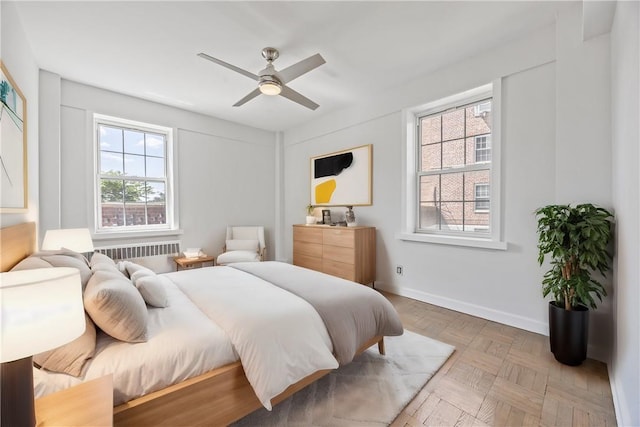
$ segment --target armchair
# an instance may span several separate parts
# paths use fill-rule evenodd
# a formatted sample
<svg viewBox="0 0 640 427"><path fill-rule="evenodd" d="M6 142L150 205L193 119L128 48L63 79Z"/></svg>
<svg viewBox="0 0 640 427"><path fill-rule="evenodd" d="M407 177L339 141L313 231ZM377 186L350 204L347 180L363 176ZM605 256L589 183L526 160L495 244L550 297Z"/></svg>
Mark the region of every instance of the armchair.
<svg viewBox="0 0 640 427"><path fill-rule="evenodd" d="M223 265L235 262L260 261L264 261L266 254L266 247L264 235L264 226L227 226L225 245L223 249L223 253L219 255L216 261L216 265Z"/></svg>

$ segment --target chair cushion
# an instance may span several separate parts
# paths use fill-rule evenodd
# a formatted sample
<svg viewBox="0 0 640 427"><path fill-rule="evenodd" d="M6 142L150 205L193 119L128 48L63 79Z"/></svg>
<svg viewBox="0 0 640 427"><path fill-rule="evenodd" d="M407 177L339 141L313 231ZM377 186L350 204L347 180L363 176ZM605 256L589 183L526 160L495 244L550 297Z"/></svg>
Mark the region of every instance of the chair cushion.
<svg viewBox="0 0 640 427"><path fill-rule="evenodd" d="M226 240L226 247L227 251L249 251L258 252L259 248L259 241L256 239L234 239L232 240Z"/></svg>
<svg viewBox="0 0 640 427"><path fill-rule="evenodd" d="M216 263L219 265L229 264L235 262L245 262L260 261L260 257L258 253L254 251L236 250L238 251L232 251L226 252L218 256Z"/></svg>

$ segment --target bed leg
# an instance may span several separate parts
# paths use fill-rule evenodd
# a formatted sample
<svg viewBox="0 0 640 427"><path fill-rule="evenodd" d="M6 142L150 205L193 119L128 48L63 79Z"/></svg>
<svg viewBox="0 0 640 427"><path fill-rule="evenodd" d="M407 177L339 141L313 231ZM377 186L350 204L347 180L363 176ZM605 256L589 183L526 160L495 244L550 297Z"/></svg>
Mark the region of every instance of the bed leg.
<svg viewBox="0 0 640 427"><path fill-rule="evenodd" d="M378 343L378 348L379 352L381 355L385 355L385 349L384 342L384 338L381 338L379 342Z"/></svg>

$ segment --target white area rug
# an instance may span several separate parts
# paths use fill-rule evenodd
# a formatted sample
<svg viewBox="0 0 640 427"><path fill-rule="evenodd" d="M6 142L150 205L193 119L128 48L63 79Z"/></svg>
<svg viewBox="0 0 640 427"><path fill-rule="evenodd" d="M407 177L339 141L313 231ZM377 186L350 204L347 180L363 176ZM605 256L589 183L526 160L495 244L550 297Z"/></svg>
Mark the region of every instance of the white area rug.
<svg viewBox="0 0 640 427"><path fill-rule="evenodd" d="M386 426L390 424L454 351L454 347L449 345L405 330L401 337L385 337L386 356L379 355L376 345L370 348L351 363L338 369L295 394L278 405L270 412L263 407L232 425L235 427L282 426L343 426L347 427L364 426Z"/></svg>

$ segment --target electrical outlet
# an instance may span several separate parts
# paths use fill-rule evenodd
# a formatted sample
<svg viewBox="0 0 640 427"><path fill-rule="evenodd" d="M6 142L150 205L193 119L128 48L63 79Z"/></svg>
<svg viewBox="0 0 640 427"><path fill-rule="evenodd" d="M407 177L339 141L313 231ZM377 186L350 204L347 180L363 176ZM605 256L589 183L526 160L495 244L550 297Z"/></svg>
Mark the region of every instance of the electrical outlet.
<svg viewBox="0 0 640 427"><path fill-rule="evenodd" d="M396 268L396 272L397 274L402 276L403 274L403 266L401 265L397 265Z"/></svg>

